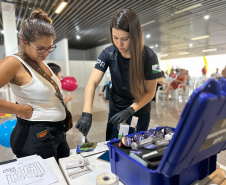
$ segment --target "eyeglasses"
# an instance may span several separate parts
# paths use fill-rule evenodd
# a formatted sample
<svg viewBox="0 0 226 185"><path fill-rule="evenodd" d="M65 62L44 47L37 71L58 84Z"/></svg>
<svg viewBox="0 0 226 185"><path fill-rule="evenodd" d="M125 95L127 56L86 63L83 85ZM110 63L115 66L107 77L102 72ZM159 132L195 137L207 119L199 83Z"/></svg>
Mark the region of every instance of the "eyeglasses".
<svg viewBox="0 0 226 185"><path fill-rule="evenodd" d="M42 54L46 52L47 51L49 52L47 53L53 52L56 48L57 46L55 44L47 48L38 48L35 46L30 42L29 43L36 49L36 53L38 54Z"/></svg>
<svg viewBox="0 0 226 185"><path fill-rule="evenodd" d="M121 142L123 146L127 147L131 147L131 144L134 142L138 142L147 138L152 137L164 138L164 136L168 134L172 134L174 132L171 127L162 127L162 128L155 130L150 130L143 132L145 133L141 133L139 132L134 134L133 137L128 136L128 135L121 138ZM149 149L148 147L146 148L148 149ZM149 146L150 144L147 145ZM152 149L154 148L149 148ZM147 147L143 147L145 148Z"/></svg>

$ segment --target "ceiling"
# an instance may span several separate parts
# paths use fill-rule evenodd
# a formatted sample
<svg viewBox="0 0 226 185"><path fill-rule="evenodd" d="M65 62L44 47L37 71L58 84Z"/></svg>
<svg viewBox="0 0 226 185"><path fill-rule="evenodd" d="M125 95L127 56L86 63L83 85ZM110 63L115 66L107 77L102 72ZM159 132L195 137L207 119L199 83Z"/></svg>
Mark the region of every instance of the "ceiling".
<svg viewBox="0 0 226 185"><path fill-rule="evenodd" d="M68 4L60 14L54 14L56 8L62 0L5 0L4 2L14 3L16 11L16 19L17 29L19 30L22 21L29 17L30 13L36 8L40 8L47 12L53 21L53 25L56 31L56 42L64 38L68 38L69 46L70 49L80 49L84 50L105 44L110 43L110 36L109 25L111 17L115 11L121 8L131 8L136 11L140 19L142 26L144 42L148 46L152 47L155 52L160 53L161 59L167 59L198 56L222 54L226 53L226 0L141 0L80 0L68 0ZM192 38L209 35L209 38L198 40L191 40ZM0 34L0 44L4 44L4 39L2 34ZM216 51L208 52L202 52L207 49L217 49ZM205 21L204 16L209 14L209 19ZM2 29L2 18L0 18L0 29ZM181 55L185 52L190 52L187 54ZM146 38L149 33L150 38ZM75 37L80 36L79 40ZM188 46L192 43L192 47Z"/></svg>

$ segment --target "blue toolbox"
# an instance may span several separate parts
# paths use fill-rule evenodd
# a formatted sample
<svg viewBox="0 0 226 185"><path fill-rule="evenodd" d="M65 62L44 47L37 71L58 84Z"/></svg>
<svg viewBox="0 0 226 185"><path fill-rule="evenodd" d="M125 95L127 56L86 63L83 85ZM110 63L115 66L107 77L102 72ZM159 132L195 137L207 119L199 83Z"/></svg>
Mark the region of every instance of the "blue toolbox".
<svg viewBox="0 0 226 185"><path fill-rule="evenodd" d="M109 154L111 165L111 171L119 177L121 181L128 185L175 185L179 184L183 185L190 184L197 180L200 180L207 176L216 170L217 154L226 148L226 79L222 78L218 81L211 79L207 80L203 85L195 90L186 104L184 108L172 138L163 155L158 166L153 170L143 165L129 156L127 152L124 151L119 147L120 139L113 139L109 142L107 144L109 148Z"/></svg>

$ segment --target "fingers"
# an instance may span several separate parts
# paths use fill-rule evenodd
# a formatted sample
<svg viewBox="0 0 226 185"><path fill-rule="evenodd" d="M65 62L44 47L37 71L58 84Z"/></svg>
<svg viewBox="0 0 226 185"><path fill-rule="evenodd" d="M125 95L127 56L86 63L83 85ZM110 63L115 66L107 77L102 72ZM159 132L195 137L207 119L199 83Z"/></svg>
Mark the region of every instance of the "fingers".
<svg viewBox="0 0 226 185"><path fill-rule="evenodd" d="M82 134L86 136L88 132L87 127L87 125L79 120L76 124L75 126Z"/></svg>
<svg viewBox="0 0 226 185"><path fill-rule="evenodd" d="M109 121L110 123L115 124L119 124L121 121L121 119L117 114L113 116Z"/></svg>
<svg viewBox="0 0 226 185"><path fill-rule="evenodd" d="M81 127L80 131L84 136L88 136L87 135L89 131L89 128L91 128L87 125L83 125L83 127Z"/></svg>
<svg viewBox="0 0 226 185"><path fill-rule="evenodd" d="M112 117L111 118L109 121L111 123L117 116L117 114Z"/></svg>
<svg viewBox="0 0 226 185"><path fill-rule="evenodd" d="M20 115L16 115L17 117L22 118L24 118Z"/></svg>
<svg viewBox="0 0 226 185"><path fill-rule="evenodd" d="M112 121L112 124L117 124L118 125L119 124L121 119L118 117L116 118Z"/></svg>
<svg viewBox="0 0 226 185"><path fill-rule="evenodd" d="M78 130L79 127L79 121L78 121L75 126Z"/></svg>
<svg viewBox="0 0 226 185"><path fill-rule="evenodd" d="M88 128L84 128L82 131L83 135L86 136L87 136L88 132Z"/></svg>

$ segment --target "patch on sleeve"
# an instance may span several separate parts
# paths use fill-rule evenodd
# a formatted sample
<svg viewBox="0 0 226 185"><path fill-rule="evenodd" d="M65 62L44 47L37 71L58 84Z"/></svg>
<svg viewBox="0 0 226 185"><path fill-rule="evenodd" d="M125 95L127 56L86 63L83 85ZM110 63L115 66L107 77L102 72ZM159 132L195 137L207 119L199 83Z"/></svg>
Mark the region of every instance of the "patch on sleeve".
<svg viewBox="0 0 226 185"><path fill-rule="evenodd" d="M160 72L160 68L158 64L154 64L156 65L152 65L152 72L153 74L158 73Z"/></svg>
<svg viewBox="0 0 226 185"><path fill-rule="evenodd" d="M105 66L105 62L100 60L101 59L97 59L97 65L98 63L100 67L104 68Z"/></svg>

